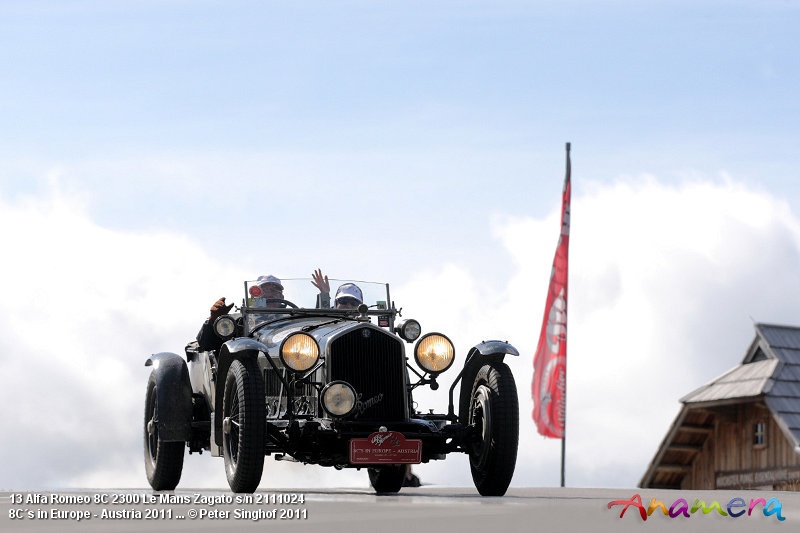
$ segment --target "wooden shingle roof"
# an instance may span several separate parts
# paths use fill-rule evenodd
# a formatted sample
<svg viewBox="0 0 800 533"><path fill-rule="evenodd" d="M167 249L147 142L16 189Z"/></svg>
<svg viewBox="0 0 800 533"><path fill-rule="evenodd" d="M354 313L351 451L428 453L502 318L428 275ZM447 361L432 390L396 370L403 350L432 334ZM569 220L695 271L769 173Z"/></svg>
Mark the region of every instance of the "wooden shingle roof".
<svg viewBox="0 0 800 533"><path fill-rule="evenodd" d="M764 340L769 351L780 363L774 374L772 387L765 391L765 401L782 431L793 445L796 453L800 453L800 328L793 327L761 325L756 329Z"/></svg>
<svg viewBox="0 0 800 533"><path fill-rule="evenodd" d="M767 359L738 366L680 399L683 404L711 402L752 397L757 397L772 387L772 378L779 363L778 359Z"/></svg>

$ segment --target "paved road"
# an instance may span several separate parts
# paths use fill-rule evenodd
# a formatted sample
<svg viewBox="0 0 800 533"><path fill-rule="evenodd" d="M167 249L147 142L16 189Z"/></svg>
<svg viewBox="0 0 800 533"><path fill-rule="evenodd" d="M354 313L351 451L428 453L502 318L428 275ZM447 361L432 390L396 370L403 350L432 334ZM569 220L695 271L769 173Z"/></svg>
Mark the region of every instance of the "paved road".
<svg viewBox="0 0 800 533"><path fill-rule="evenodd" d="M198 532L247 530L293 532L360 533L424 532L493 533L570 531L605 532L746 532L800 531L800 493L757 491L666 491L606 489L513 488L502 498L482 498L471 488L422 487L402 490L398 495L378 496L368 490L340 489L284 491L264 489L249 497L220 490L182 490L158 494L147 490L77 490L29 492L0 492L0 531L41 532L79 531L83 532L186 531ZM643 521L637 508L630 506L620 519L624 505L607 506L611 501L631 499L638 493L645 509L653 498L663 502L668 510L677 500L676 513L681 507L680 499L687 500L689 517L681 515L672 518L657 510ZM696 498L709 504L717 500L724 513L733 498L732 512L743 514L737 518L720 515L716 509L705 515L701 510L690 512ZM752 500L772 500L769 511L780 511L766 517L759 503L749 516L747 510Z"/></svg>

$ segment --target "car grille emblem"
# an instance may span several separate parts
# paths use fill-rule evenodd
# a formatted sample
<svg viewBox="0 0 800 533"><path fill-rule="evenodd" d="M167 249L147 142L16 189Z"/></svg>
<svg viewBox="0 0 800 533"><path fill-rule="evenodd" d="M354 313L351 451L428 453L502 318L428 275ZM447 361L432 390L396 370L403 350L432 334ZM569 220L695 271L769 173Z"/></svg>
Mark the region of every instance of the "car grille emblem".
<svg viewBox="0 0 800 533"><path fill-rule="evenodd" d="M359 395L356 403L355 410L356 414L355 414L354 418L356 418L362 414L368 409L373 406L379 403L383 400L384 394L380 392L379 394L367 400L362 402L361 399L362 395Z"/></svg>

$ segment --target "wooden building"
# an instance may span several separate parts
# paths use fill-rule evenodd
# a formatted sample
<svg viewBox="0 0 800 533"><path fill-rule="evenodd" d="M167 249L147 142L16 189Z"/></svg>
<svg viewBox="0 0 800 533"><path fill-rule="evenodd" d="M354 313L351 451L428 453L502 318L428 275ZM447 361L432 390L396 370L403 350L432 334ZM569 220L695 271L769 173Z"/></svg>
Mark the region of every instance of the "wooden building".
<svg viewBox="0 0 800 533"><path fill-rule="evenodd" d="M639 484L643 488L664 488L694 490L733 489L800 490L800 328L756 323L756 334L741 364L680 399L682 407Z"/></svg>

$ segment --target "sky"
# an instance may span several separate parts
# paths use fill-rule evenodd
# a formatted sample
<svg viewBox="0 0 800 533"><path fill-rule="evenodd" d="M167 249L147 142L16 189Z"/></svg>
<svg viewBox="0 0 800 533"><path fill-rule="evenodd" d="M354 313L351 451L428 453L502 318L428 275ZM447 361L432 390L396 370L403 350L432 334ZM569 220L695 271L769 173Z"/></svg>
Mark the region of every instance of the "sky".
<svg viewBox="0 0 800 533"><path fill-rule="evenodd" d="M332 277L388 282L402 314L453 338L459 362L482 339L508 340L522 355L508 358L520 394L520 450L512 487L558 486L561 442L538 435L531 419L530 382L552 260L558 238L566 143L571 143L572 167L566 452L566 483L576 487L635 487L680 408L679 398L739 363L754 335L754 322L800 325L800 130L799 5L790 1L447 1L71 1L3 0L0 4L0 363L3 434L0 489L144 487L142 419L149 353L183 351L220 295L238 301L243 280L269 273L285 277L309 276L318 266ZM261 487L368 487L366 473L274 462L268 457ZM425 484L472 486L465 455L414 467ZM187 455L181 487L227 487L222 460ZM445 410L451 370L439 391L419 394L419 407Z"/></svg>

